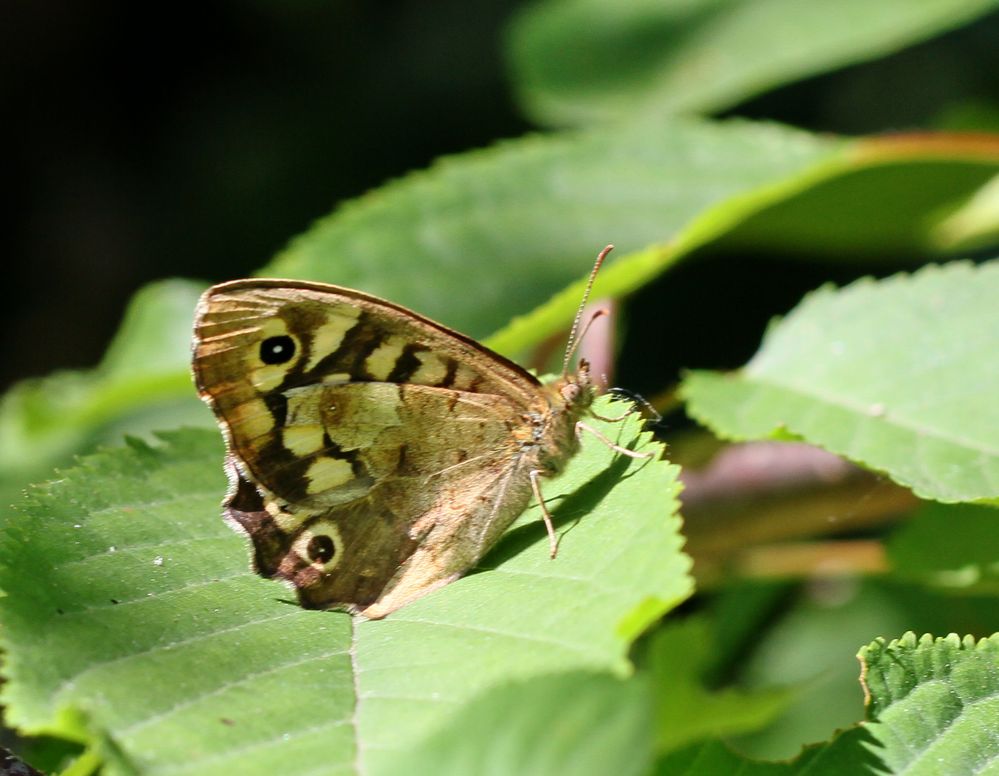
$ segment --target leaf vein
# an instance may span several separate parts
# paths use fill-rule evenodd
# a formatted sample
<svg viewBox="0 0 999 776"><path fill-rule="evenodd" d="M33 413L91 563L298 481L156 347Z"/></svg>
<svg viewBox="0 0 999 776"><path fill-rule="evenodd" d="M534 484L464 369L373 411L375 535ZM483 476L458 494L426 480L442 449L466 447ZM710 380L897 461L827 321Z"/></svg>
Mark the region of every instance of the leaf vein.
<svg viewBox="0 0 999 776"><path fill-rule="evenodd" d="M290 668L294 668L315 661L323 660L340 655L346 654L347 650L339 649L271 666L265 669L251 672L235 680L226 681L214 689L191 696L155 714L126 726L118 730L118 735L123 736L154 724L177 712L194 705L209 698L220 695L229 690L264 676L275 674Z"/></svg>

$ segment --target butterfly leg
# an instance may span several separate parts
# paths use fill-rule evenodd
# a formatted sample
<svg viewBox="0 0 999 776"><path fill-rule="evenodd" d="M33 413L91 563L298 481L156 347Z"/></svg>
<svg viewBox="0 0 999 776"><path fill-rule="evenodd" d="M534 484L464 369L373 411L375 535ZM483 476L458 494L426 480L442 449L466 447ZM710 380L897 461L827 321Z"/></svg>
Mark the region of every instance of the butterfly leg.
<svg viewBox="0 0 999 776"><path fill-rule="evenodd" d="M590 414L600 420L606 422L621 422L633 412L633 408L628 408L625 412L618 416L614 417L606 417L598 414L590 410Z"/></svg>
<svg viewBox="0 0 999 776"><path fill-rule="evenodd" d="M653 457L653 452L645 452L641 453L627 449L613 442L598 430L581 421L577 421L576 426L576 431L577 437L581 437L583 431L586 431L594 435L611 449L618 453L637 459L645 459Z"/></svg>
<svg viewBox="0 0 999 776"><path fill-rule="evenodd" d="M540 470L531 470L529 474L532 489L542 511L542 518L546 527L548 534L550 546L550 556L553 560L556 556L558 548L558 541L555 532L551 515L545 504L540 488L539 478L543 475Z"/></svg>

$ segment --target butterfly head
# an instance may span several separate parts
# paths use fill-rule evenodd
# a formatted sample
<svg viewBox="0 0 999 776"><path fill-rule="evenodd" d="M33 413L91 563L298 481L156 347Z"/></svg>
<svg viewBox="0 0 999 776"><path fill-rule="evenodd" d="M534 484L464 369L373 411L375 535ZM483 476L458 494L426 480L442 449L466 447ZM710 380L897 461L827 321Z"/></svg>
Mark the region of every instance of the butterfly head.
<svg viewBox="0 0 999 776"><path fill-rule="evenodd" d="M557 393L561 400L567 408L579 406L585 407L589 405L593 398L594 388L590 373L589 363L585 359L581 359L574 374L570 373L564 375L557 383Z"/></svg>

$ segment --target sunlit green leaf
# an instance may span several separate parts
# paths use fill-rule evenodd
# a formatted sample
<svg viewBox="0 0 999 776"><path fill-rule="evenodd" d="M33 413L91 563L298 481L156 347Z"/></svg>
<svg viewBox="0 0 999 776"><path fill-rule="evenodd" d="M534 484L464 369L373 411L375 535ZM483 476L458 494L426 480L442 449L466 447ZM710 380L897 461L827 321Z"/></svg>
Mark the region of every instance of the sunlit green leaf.
<svg viewBox="0 0 999 776"><path fill-rule="evenodd" d="M911 631L900 639L889 642L880 638L861 650L859 656L864 668L863 678L868 695L869 729L879 745L875 751L884 762L886 772L896 774L992 774L999 759L999 738L996 733L999 716L999 634L979 641L970 636L961 639L955 634L935 639L928 635L918 638Z"/></svg>
<svg viewBox="0 0 999 776"><path fill-rule="evenodd" d="M728 375L699 371L688 376L683 391L691 413L726 439L800 438L885 473L923 497L945 501L969 501L999 498L999 363L995 357L999 346L999 261L976 266L961 262L878 281L864 280L840 290L825 287L807 297L791 314L771 327L760 350L742 371Z"/></svg>
<svg viewBox="0 0 999 776"><path fill-rule="evenodd" d="M531 509L474 573L380 621L357 621L342 613L301 610L285 588L249 573L245 543L219 519L219 501L225 488L216 433L190 431L170 434L156 447L142 443L94 455L33 495L21 517L6 524L0 542L0 617L5 658L3 697L8 722L30 733L46 733L97 744L114 772L173 773L374 772L386 768L467 701L496 684L572 670L625 672L629 642L636 635L635 611L646 625L690 594L691 584L675 517L676 469L665 462L620 457L601 443L588 441L562 477L545 485L562 538L559 557L551 561L537 508ZM612 438L657 450L633 419L601 427Z"/></svg>
<svg viewBox="0 0 999 776"><path fill-rule="evenodd" d="M522 106L535 119L545 124L578 125L619 120L637 111L670 112L717 111L783 84L849 64L881 56L966 23L996 7L996 0L878 0L839 0L835 3L804 3L793 0L690 0L678 3L650 0L544 0L529 4L515 20L508 36L513 78Z"/></svg>

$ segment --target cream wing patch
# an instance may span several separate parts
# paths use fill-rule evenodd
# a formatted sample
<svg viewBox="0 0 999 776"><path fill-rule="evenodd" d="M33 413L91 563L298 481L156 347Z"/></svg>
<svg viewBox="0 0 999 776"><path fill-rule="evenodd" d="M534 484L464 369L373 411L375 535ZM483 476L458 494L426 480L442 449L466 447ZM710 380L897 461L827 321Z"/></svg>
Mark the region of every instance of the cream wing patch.
<svg viewBox="0 0 999 776"><path fill-rule="evenodd" d="M320 451L324 444L324 428L320 425L298 425L286 427L282 433L282 442L284 447L299 457L305 457Z"/></svg>
<svg viewBox="0 0 999 776"><path fill-rule="evenodd" d="M361 309L352 305L342 304L335 304L325 311L326 320L313 331L311 341L311 350L306 369L311 370L324 358L338 349L347 333L356 325L361 314Z"/></svg>
<svg viewBox="0 0 999 776"><path fill-rule="evenodd" d="M367 358L364 363L365 370L375 381L383 381L387 379L395 367L404 349L406 343L401 337L393 336L377 347Z"/></svg>
<svg viewBox="0 0 999 776"><path fill-rule="evenodd" d="M346 460L324 456L313 460L306 473L306 477L308 481L307 492L313 495L321 493L343 485L354 479L353 469L350 462Z"/></svg>
<svg viewBox="0 0 999 776"><path fill-rule="evenodd" d="M448 368L444 360L432 352L423 351L415 354L420 365L410 378L410 382L423 385L438 385L442 384L447 374Z"/></svg>
<svg viewBox="0 0 999 776"><path fill-rule="evenodd" d="M255 398L243 402L235 406L232 410L230 424L235 434L244 439L252 446L258 447L265 442L274 429L275 423L273 416L263 400Z"/></svg>
<svg viewBox="0 0 999 776"><path fill-rule="evenodd" d="M460 364L457 368L454 381L452 387L457 390L469 390L478 378L477 373L464 364Z"/></svg>
<svg viewBox="0 0 999 776"><path fill-rule="evenodd" d="M309 512L304 510L300 510L293 513L284 511L279 504L274 501L267 501L265 504L265 509L271 516L281 530L289 533L293 531L306 520L311 516Z"/></svg>

